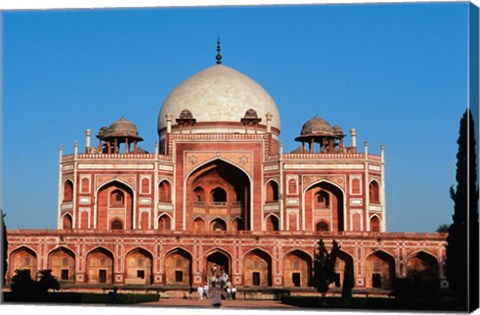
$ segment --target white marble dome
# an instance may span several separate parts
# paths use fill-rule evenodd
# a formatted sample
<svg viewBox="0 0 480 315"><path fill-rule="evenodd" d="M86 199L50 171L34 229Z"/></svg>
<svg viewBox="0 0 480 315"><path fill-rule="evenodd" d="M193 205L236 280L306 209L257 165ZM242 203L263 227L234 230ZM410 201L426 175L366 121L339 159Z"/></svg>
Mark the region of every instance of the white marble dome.
<svg viewBox="0 0 480 315"><path fill-rule="evenodd" d="M166 114L173 114L173 119L172 124L175 125L175 119L178 118L181 112L186 109L191 112L197 123L204 122L240 122L241 119L249 109L254 109L261 120L260 124L266 125L266 114L271 112L272 116L271 126L280 129L280 119L277 107L269 94L256 82L242 73L221 64L217 64L206 69L190 77L171 92L162 105L158 118L158 129L159 131L166 127Z"/></svg>

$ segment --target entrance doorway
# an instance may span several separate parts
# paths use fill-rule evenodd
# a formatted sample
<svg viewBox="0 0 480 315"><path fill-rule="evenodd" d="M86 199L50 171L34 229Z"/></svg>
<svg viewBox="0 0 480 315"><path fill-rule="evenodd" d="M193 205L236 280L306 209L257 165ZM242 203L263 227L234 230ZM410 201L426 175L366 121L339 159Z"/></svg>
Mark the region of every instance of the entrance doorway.
<svg viewBox="0 0 480 315"><path fill-rule="evenodd" d="M218 278L222 273L223 272L230 276L229 271L229 258L224 254L220 252L215 252L213 253L207 257L207 274L208 278L213 276Z"/></svg>

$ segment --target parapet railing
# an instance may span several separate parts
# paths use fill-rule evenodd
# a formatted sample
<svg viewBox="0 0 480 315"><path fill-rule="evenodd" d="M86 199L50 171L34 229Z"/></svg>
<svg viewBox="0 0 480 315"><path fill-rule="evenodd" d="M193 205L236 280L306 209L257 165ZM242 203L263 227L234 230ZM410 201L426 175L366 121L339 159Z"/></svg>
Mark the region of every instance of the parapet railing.
<svg viewBox="0 0 480 315"><path fill-rule="evenodd" d="M365 159L366 156L368 160L381 161L381 155L367 154L367 155L360 153L286 153L281 156L283 160L312 160L319 159L317 160L336 159ZM270 155L266 157L266 161L276 161L280 159L280 155L275 153L274 155Z"/></svg>
<svg viewBox="0 0 480 315"><path fill-rule="evenodd" d="M207 134L201 133L197 134L193 133L191 134L187 133L185 134L170 134L171 139L182 140L199 139L203 140L214 139L226 140L233 139L246 139L244 138L253 139L263 139L265 138L265 134L245 134L241 133L235 134Z"/></svg>
<svg viewBox="0 0 480 315"><path fill-rule="evenodd" d="M384 240L419 239L446 240L448 233L424 232L378 232L356 231L344 231L340 232L334 231L325 232L289 231L251 231L247 230L235 231L193 231L171 230L163 231L151 229L145 230L85 230L75 229L71 230L51 229L7 229L7 235L10 237L54 237L66 238L67 237L84 237L93 236L105 238L112 237L117 237L121 235L126 237L131 236L146 235L166 237L193 236L200 237L223 236L227 237L231 236L276 237L284 237L289 238L299 236L311 237L317 239L323 238L326 239L347 239L353 237L358 238L373 239L377 241Z"/></svg>
<svg viewBox="0 0 480 315"><path fill-rule="evenodd" d="M172 162L172 156L162 155L148 154L144 153L140 154L136 153L118 154L90 154L80 153L76 155L77 160L98 159L103 159L108 160L106 159L125 160L154 160L167 161ZM75 154L71 154L62 156L62 161L66 162L73 161L75 158Z"/></svg>

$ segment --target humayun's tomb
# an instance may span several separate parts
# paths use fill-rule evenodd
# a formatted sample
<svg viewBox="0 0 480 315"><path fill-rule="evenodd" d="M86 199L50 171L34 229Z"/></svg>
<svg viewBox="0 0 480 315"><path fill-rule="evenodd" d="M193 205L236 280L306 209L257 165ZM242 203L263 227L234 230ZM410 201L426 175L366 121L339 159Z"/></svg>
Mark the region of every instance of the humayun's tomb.
<svg viewBox="0 0 480 315"><path fill-rule="evenodd" d="M65 154L60 145L58 180L58 221L56 230L8 230L8 259L7 282L11 280L16 269L27 269L34 278L40 269L51 269L63 288L78 289L112 287L180 291L201 285L218 265L229 275L231 283L241 290L310 290L315 245L321 238L329 250L334 239L342 248L336 266L337 277L332 287L341 286L346 262L353 264L354 290L389 291L396 277L445 286L446 233L386 233L385 176L384 147L378 155L370 152L367 142L357 145L355 128L350 130L348 145L342 128L316 116L305 122L295 139L300 145L294 152L284 153L280 140L280 115L272 98L258 83L243 74L222 64L219 53L216 64L190 77L171 92L162 104L158 117L158 141L150 154L139 146L142 139L135 124L123 117L98 131L93 142L91 131L87 128L84 149L75 141L74 152Z"/></svg>

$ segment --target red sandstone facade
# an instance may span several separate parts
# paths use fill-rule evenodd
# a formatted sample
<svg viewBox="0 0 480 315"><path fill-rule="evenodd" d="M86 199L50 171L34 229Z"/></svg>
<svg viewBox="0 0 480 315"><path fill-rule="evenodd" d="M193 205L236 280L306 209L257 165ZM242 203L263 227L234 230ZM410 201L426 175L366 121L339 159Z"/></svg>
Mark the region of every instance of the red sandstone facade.
<svg viewBox="0 0 480 315"><path fill-rule="evenodd" d="M148 287L187 287L201 285L210 274L214 265L222 266L230 276L232 284L240 287L307 288L311 280L314 246L321 237L329 248L333 239L342 246L337 265L337 285L341 284L345 262L353 262L354 288L376 288L391 289L395 278L415 278L426 283L445 282L445 234L386 233L384 151L382 146L379 155L369 153L366 141L361 152L357 148L355 130L351 129L351 147L345 146L343 130L316 116L305 123L297 139L302 145L292 153L284 153L279 139L280 123L274 102L254 81L223 65L217 65L203 71L184 82L165 101L159 115L159 143L151 154L139 147L140 138L134 124L123 118L97 132L98 145L92 146L88 129L84 152L80 152L77 142L73 154L65 155L60 147L59 164L58 227L53 231L27 230L8 230L9 280L17 269L29 269L32 277L41 269L51 269L58 279L71 285L132 285Z"/></svg>

